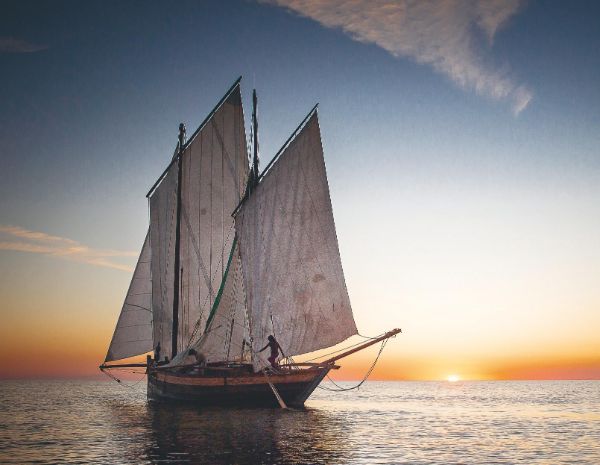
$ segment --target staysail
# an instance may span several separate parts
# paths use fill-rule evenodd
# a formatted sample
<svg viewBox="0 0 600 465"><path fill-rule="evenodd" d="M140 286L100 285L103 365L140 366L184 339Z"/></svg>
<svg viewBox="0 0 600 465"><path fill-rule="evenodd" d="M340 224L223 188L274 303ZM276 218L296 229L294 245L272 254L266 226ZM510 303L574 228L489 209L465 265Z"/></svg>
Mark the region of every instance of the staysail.
<svg viewBox="0 0 600 465"><path fill-rule="evenodd" d="M152 350L153 344L151 298L151 260L150 233L148 232L145 239L117 324L104 362L118 360L143 354Z"/></svg>
<svg viewBox="0 0 600 465"><path fill-rule="evenodd" d="M248 175L248 162L243 113L239 83L236 83L220 104L187 143L181 156L180 251L178 325L178 352L197 342L202 335L208 318L226 269L235 234L231 213L242 197ZM152 257L152 284L154 323L154 342L161 345L161 358L165 356L171 358L174 286L175 240L177 217L177 184L179 164L175 161L150 195L151 234L153 243L159 244Z"/></svg>
<svg viewBox="0 0 600 465"><path fill-rule="evenodd" d="M317 114L313 112L306 124L262 178L251 194L244 202L235 216L235 227L239 240L253 348L255 352L265 345L268 335L274 335L287 355L297 355L332 346L357 333L343 274L329 193ZM255 369L261 369L266 364L255 356Z"/></svg>
<svg viewBox="0 0 600 465"><path fill-rule="evenodd" d="M206 322L206 326L203 337L192 347L197 351L202 353L207 363L223 361L246 362L251 361L251 354L249 324L246 308L246 303L241 262L237 238L233 245L227 261L224 278L219 289L210 314ZM174 359L172 365L185 364L189 358L185 352Z"/></svg>

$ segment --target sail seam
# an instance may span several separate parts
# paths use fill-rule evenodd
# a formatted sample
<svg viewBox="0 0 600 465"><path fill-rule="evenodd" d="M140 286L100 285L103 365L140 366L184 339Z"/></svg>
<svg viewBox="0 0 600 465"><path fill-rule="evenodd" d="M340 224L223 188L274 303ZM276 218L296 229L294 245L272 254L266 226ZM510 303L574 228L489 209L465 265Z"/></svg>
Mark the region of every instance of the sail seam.
<svg viewBox="0 0 600 465"><path fill-rule="evenodd" d="M125 302L124 305L124 306L126 305L132 307L133 307L136 309L142 310L146 311L151 312L151 310L142 306L129 303Z"/></svg>
<svg viewBox="0 0 600 465"><path fill-rule="evenodd" d="M222 160L226 161L227 166L231 175L235 177L235 171L232 165L229 154L225 147L224 141L220 133L219 129L213 119L211 121L211 125L215 131L216 134L223 153L225 155Z"/></svg>
<svg viewBox="0 0 600 465"><path fill-rule="evenodd" d="M193 232L190 221L188 216L187 211L182 204L182 215L184 219L186 226L188 230L189 237L191 241L198 260L198 264L201 270L207 287L210 293L213 292L212 288L212 284L210 279L207 273L205 265L195 238Z"/></svg>

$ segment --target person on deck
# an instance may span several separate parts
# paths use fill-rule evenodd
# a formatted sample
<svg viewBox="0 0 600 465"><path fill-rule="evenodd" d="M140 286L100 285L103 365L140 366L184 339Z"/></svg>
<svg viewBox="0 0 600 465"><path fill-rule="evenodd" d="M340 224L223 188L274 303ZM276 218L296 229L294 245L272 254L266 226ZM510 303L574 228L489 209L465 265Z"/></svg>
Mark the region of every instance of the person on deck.
<svg viewBox="0 0 600 465"><path fill-rule="evenodd" d="M204 354L200 352L193 348L190 348L185 355L184 359L182 361L183 363L181 367L177 369L178 372L189 374L198 374L203 375L207 364L206 358Z"/></svg>
<svg viewBox="0 0 600 465"><path fill-rule="evenodd" d="M154 359L156 363L160 362L160 354L161 350L160 341L155 348L154 351Z"/></svg>
<svg viewBox="0 0 600 465"><path fill-rule="evenodd" d="M286 357L281 347L273 335L268 335L268 342L266 346L262 348L259 352L261 352L270 347L271 355L268 360L273 368L277 368L276 360L281 350L282 357Z"/></svg>
<svg viewBox="0 0 600 465"><path fill-rule="evenodd" d="M206 364L206 358L203 353L197 351L193 348L189 349L188 354L195 357L196 363L199 366L205 366Z"/></svg>

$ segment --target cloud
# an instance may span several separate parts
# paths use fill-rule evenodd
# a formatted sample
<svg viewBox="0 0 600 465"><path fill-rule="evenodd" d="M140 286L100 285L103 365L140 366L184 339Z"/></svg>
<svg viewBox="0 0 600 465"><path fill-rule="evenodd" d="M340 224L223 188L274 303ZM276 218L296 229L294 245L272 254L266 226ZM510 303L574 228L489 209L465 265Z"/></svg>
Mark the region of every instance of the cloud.
<svg viewBox="0 0 600 465"><path fill-rule="evenodd" d="M0 37L0 53L32 53L45 50L49 48L49 45L44 45L32 43L24 40L18 39L11 37Z"/></svg>
<svg viewBox="0 0 600 465"><path fill-rule="evenodd" d="M77 242L70 239L65 238L56 236L52 236L42 232L36 232L32 231L16 226L6 226L0 225L0 233L2 233L21 238L26 239L43 242L59 242L73 244L77 244Z"/></svg>
<svg viewBox="0 0 600 465"><path fill-rule="evenodd" d="M521 8L523 0L283 0L260 0L266 3L277 5L312 19L329 28L339 28L355 40L366 43L373 43L397 57L409 57L419 63L430 65L438 72L447 76L461 88L474 90L478 94L492 99L510 101L515 116L524 110L532 99L532 93L526 86L516 83L505 68L493 65L488 55L497 33Z"/></svg>
<svg viewBox="0 0 600 465"><path fill-rule="evenodd" d="M32 231L16 226L0 226L0 250L7 250L41 254L77 262L131 272L134 268L113 259L117 258L137 257L137 251L122 251L107 249L94 249L68 238L50 235L42 232Z"/></svg>

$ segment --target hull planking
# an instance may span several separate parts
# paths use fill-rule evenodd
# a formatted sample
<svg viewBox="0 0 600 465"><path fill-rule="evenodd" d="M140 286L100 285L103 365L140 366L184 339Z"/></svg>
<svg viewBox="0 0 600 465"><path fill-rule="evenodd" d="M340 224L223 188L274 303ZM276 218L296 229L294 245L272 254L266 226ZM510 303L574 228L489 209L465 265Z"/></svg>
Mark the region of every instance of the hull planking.
<svg viewBox="0 0 600 465"><path fill-rule="evenodd" d="M265 375L264 373L244 373L208 375L200 374L183 374L151 369L148 373L148 399L152 401L185 401L200 405L221 406L256 406L277 407L278 403L269 383L273 384L287 405L298 408L303 407L304 403L332 367L328 366L324 366L305 369L293 370Z"/></svg>

